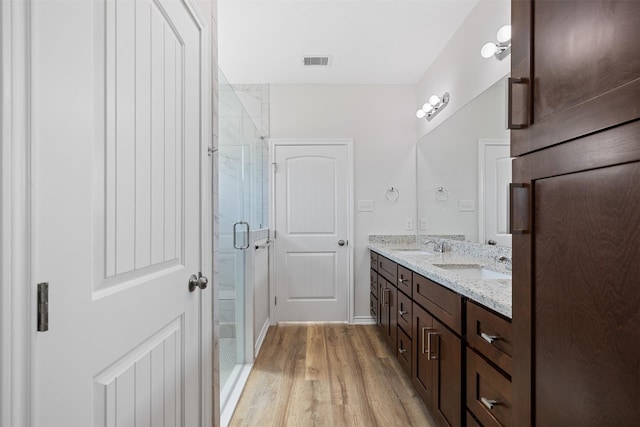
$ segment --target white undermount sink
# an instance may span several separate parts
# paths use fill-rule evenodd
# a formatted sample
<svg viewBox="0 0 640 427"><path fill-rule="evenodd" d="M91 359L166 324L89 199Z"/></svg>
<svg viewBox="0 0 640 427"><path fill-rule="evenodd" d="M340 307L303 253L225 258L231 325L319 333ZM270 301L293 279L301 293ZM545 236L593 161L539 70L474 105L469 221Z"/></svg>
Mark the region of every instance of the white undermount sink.
<svg viewBox="0 0 640 427"><path fill-rule="evenodd" d="M434 266L445 269L468 279L474 279L491 280L504 279L511 280L513 276L503 273L488 269L478 264L433 264Z"/></svg>

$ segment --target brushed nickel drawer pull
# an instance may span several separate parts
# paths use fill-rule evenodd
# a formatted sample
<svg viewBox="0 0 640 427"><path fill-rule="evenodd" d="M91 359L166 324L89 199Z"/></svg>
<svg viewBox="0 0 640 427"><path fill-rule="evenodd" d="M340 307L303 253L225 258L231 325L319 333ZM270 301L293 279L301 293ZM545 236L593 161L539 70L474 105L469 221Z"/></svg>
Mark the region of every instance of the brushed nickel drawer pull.
<svg viewBox="0 0 640 427"><path fill-rule="evenodd" d="M400 354L402 354L408 351L408 350L400 348L398 350Z"/></svg>
<svg viewBox="0 0 640 427"><path fill-rule="evenodd" d="M490 344L499 339L500 339L500 337L495 335L490 335L483 333L481 333L481 338L483 339Z"/></svg>
<svg viewBox="0 0 640 427"><path fill-rule="evenodd" d="M403 284L408 281L408 279L398 278L398 281Z"/></svg>
<svg viewBox="0 0 640 427"><path fill-rule="evenodd" d="M390 289L384 289L383 292L383 305L387 306L389 305L389 301L388 297L386 298L385 299L385 295L389 296Z"/></svg>
<svg viewBox="0 0 640 427"><path fill-rule="evenodd" d="M498 404L497 400L491 400L484 397L481 397L480 400L481 402L487 409L492 410L495 405Z"/></svg>
<svg viewBox="0 0 640 427"><path fill-rule="evenodd" d="M431 337L434 336L438 336L439 334L432 332L431 332L427 334L427 351L428 355L427 356L427 360L435 360L438 358L437 356L431 357Z"/></svg>
<svg viewBox="0 0 640 427"><path fill-rule="evenodd" d="M425 345L426 341L425 336L425 331L429 330L433 330L435 328L429 327L423 327L422 330L422 354L428 353L427 354L427 360L429 360L429 356L430 348L425 349Z"/></svg>
<svg viewBox="0 0 640 427"><path fill-rule="evenodd" d="M402 318L405 314L409 313L407 311L399 310L399 314Z"/></svg>

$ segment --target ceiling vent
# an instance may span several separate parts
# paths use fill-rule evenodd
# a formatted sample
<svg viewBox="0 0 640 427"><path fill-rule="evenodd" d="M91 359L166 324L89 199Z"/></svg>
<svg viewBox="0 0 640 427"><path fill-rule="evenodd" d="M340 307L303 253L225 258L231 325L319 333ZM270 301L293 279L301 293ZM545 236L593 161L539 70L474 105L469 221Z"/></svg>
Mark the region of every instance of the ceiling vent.
<svg viewBox="0 0 640 427"><path fill-rule="evenodd" d="M330 57L328 56L303 56L302 61L303 65L306 66L330 66Z"/></svg>

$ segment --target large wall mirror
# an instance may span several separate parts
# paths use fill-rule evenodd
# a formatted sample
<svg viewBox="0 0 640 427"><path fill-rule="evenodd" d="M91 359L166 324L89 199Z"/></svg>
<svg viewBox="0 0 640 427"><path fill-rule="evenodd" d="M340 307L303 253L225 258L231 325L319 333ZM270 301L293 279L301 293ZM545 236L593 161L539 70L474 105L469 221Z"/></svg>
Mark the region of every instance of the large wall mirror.
<svg viewBox="0 0 640 427"><path fill-rule="evenodd" d="M509 132L506 128L506 76L477 97L436 128L419 140L417 146L417 176L418 234L426 235L464 236L467 241L511 246L511 237L508 233L508 184L511 179L511 160L509 156Z"/></svg>

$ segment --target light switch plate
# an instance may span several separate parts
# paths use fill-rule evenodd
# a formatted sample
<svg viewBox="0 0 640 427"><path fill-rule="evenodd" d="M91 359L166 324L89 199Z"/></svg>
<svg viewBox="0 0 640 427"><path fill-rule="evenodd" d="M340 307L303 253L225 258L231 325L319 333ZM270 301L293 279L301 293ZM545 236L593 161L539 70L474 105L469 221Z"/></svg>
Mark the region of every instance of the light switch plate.
<svg viewBox="0 0 640 427"><path fill-rule="evenodd" d="M372 200L358 200L357 209L360 212L373 212L374 210L374 201Z"/></svg>
<svg viewBox="0 0 640 427"><path fill-rule="evenodd" d="M426 218L421 218L420 221L420 229L424 231L426 231L428 228L428 219Z"/></svg>
<svg viewBox="0 0 640 427"><path fill-rule="evenodd" d="M405 229L408 230L412 230L413 228L413 220L410 218L406 218L405 221Z"/></svg>
<svg viewBox="0 0 640 427"><path fill-rule="evenodd" d="M475 200L459 200L459 211L464 212L470 212L475 211Z"/></svg>

